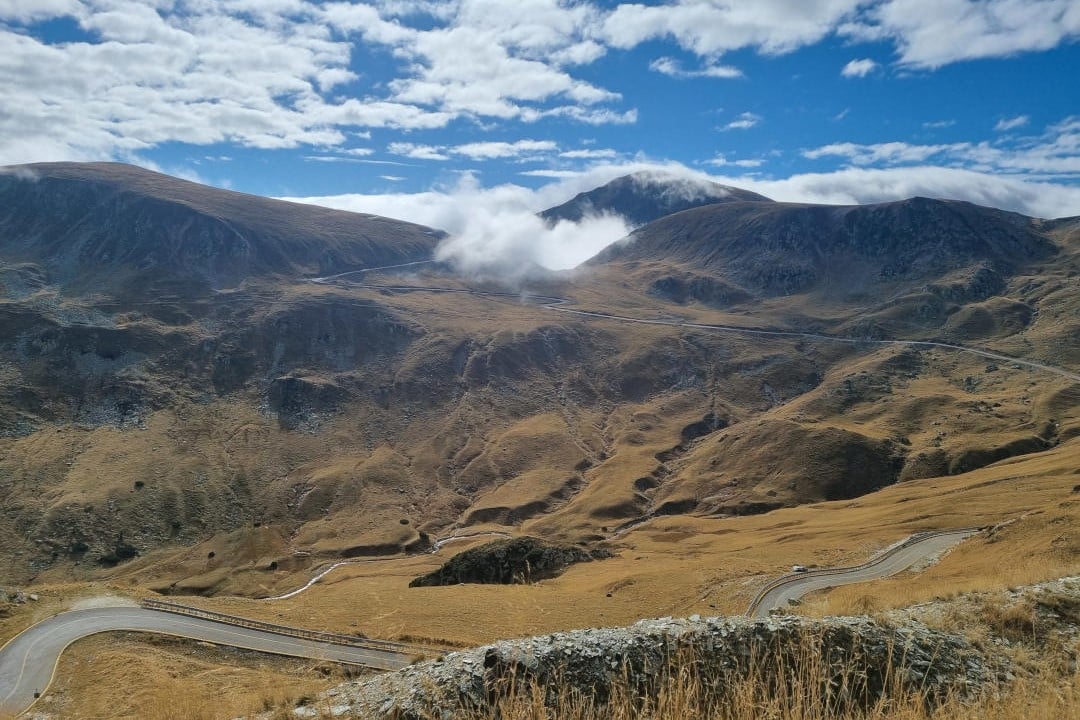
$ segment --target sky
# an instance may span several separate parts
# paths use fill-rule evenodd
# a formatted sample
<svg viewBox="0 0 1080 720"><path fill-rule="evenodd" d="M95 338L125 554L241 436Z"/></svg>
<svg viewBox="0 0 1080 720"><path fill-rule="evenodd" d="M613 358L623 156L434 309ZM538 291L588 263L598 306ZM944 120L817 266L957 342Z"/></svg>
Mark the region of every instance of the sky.
<svg viewBox="0 0 1080 720"><path fill-rule="evenodd" d="M491 252L540 231L522 217L627 172L651 168L751 189L778 200L844 203L885 201L917 195L962 199L1042 217L1080 215L1080 0L675 0L641 3L588 0L374 0L365 3L282 0L0 0L0 165L63 160L130 162L220 187L399 217L482 238ZM627 228L610 224L564 229L550 253L530 258L548 266L568 266ZM498 225L513 225L514 239L499 236Z"/></svg>

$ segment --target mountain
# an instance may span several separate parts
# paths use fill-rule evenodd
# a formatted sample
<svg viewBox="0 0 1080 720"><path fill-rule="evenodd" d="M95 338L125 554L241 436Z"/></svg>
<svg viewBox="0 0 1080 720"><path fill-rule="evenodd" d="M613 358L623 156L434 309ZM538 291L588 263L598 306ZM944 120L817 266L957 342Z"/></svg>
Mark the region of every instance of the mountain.
<svg viewBox="0 0 1080 720"><path fill-rule="evenodd" d="M162 593L265 597L305 584L313 569L344 558L383 558L369 567L376 593L408 605L407 578L432 570L448 537L528 534L551 542L641 544L643 559L662 547L695 551L698 535L651 541L649 533L814 503L861 498L894 483L928 494L941 477L1080 441L1080 386L1037 368L941 349L829 341L820 337L714 331L711 324L863 335L866 322L891 339L943 338L1058 367L1080 368L1077 235L1073 221L1043 222L975 206L922 199L864 207L816 207L743 200L694 208L653 221L579 273L552 276L530 294L475 282L435 263L365 273L363 284L305 282L305 276L426 257L438 234L418 226L227 193L125 167L60 165L18 169L4 175L3 238L0 265L0 508L0 581L111 580ZM680 581L684 596L699 597L700 566L690 559L674 568L628 558L629 572L671 573L636 585L592 575L617 560L573 567L557 583L588 575L588 596L644 602L656 588ZM242 242L251 250L233 276L218 249Z"/></svg>
<svg viewBox="0 0 1080 720"><path fill-rule="evenodd" d="M618 178L600 187L579 194L565 203L541 212L540 216L551 225L563 220L575 222L592 215L613 214L621 216L632 226L641 226L664 216L700 206L740 201L771 202L768 198L752 192L715 183L652 171L642 171Z"/></svg>
<svg viewBox="0 0 1080 720"><path fill-rule="evenodd" d="M918 197L896 202L855 206L834 206L781 203L739 202L709 205L659 219L643 227L588 261L591 266L633 263L661 263L693 270L696 276L723 282L739 298L784 296L816 291L834 298L864 296L881 284L946 283L939 291L955 299L984 299L1003 290L1006 277L1031 264L1046 260L1059 251L1039 222L1021 215L967 203Z"/></svg>
<svg viewBox="0 0 1080 720"><path fill-rule="evenodd" d="M245 280L268 277L325 275L359 268L392 265L429 258L442 233L418 225L384 218L280 201L204 186L133 166L113 163L50 163L0 168L0 262L17 269L17 278L31 285L52 284L71 292L196 295L212 290L239 287Z"/></svg>

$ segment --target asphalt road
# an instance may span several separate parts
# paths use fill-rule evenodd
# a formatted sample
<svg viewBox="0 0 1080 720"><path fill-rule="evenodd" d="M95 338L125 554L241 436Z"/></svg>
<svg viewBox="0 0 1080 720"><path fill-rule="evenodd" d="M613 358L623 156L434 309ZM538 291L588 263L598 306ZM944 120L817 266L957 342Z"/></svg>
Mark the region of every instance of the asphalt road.
<svg viewBox="0 0 1080 720"><path fill-rule="evenodd" d="M17 713L26 710L35 700L34 694L50 685L59 656L72 643L81 638L101 632L125 630L151 632L276 654L360 665L377 669L394 670L409 664L411 659L407 654L390 651L333 644L308 640L196 618L136 607L106 607L68 612L56 615L29 628L6 644L0 651L0 712Z"/></svg>
<svg viewBox="0 0 1080 720"><path fill-rule="evenodd" d="M879 579L896 574L927 558L932 557L975 534L977 530L968 529L958 531L932 535L926 538L888 551L866 564L848 569L820 570L790 575L778 580L775 585L758 600L748 613L752 618L766 617L772 608L786 608L791 600L797 600L809 592L844 585Z"/></svg>

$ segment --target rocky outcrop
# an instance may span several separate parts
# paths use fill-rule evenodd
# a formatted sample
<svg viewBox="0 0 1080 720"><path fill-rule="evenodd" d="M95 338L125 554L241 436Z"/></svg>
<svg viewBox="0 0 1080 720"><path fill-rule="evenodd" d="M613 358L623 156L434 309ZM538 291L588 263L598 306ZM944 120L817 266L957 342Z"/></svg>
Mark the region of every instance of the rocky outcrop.
<svg viewBox="0 0 1080 720"><path fill-rule="evenodd" d="M495 584L523 584L557 576L572 564L611 556L609 552L601 550L587 550L576 546L555 544L529 537L522 537L506 540L498 540L463 552L453 557L437 570L413 580L409 587L453 585L464 583Z"/></svg>
<svg viewBox="0 0 1080 720"><path fill-rule="evenodd" d="M932 703L954 693L967 693L1004 675L1007 665L985 659L964 639L911 622L899 627L883 626L867 618L835 618L816 620L793 617L774 617L754 622L743 618L691 618L685 620L663 619L643 621L626 628L589 629L500 643L452 654L391 673L340 686L327 693L336 716L407 719L453 718L468 710L472 717L493 714L495 701L516 689L541 688L550 706L560 694L591 698L600 705L619 687L628 689L639 698L654 697L672 662L689 660L714 692L721 693L755 673L781 687L793 687L787 673L810 673L799 677L821 683L820 690L803 688L835 703L837 710L863 708L895 692L919 692Z"/></svg>

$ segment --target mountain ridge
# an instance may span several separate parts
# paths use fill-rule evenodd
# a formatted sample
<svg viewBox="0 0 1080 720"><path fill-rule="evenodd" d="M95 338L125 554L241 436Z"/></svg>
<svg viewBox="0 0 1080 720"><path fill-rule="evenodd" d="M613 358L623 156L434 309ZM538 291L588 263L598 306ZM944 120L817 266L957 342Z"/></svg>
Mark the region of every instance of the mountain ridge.
<svg viewBox="0 0 1080 720"><path fill-rule="evenodd" d="M212 290L237 287L246 280L266 276L305 276L429 259L444 233L412 223L260 197L201 185L120 163L48 163L6 167L0 174L0 260L43 272L49 282L82 292L139 293L147 283L176 294L200 294Z"/></svg>
<svg viewBox="0 0 1080 720"><path fill-rule="evenodd" d="M870 282L891 280L937 278L961 269L985 264L993 274L1007 274L1033 261L1044 260L1058 251L1054 243L1026 216L964 202L917 197L885 203L840 206L790 203L731 202L689 209L651 222L594 256L586 264L595 268L614 263L666 262L692 268L695 272L721 278L747 293L764 296L788 295L807 291L832 281L841 286L854 267L860 268L860 279Z"/></svg>

